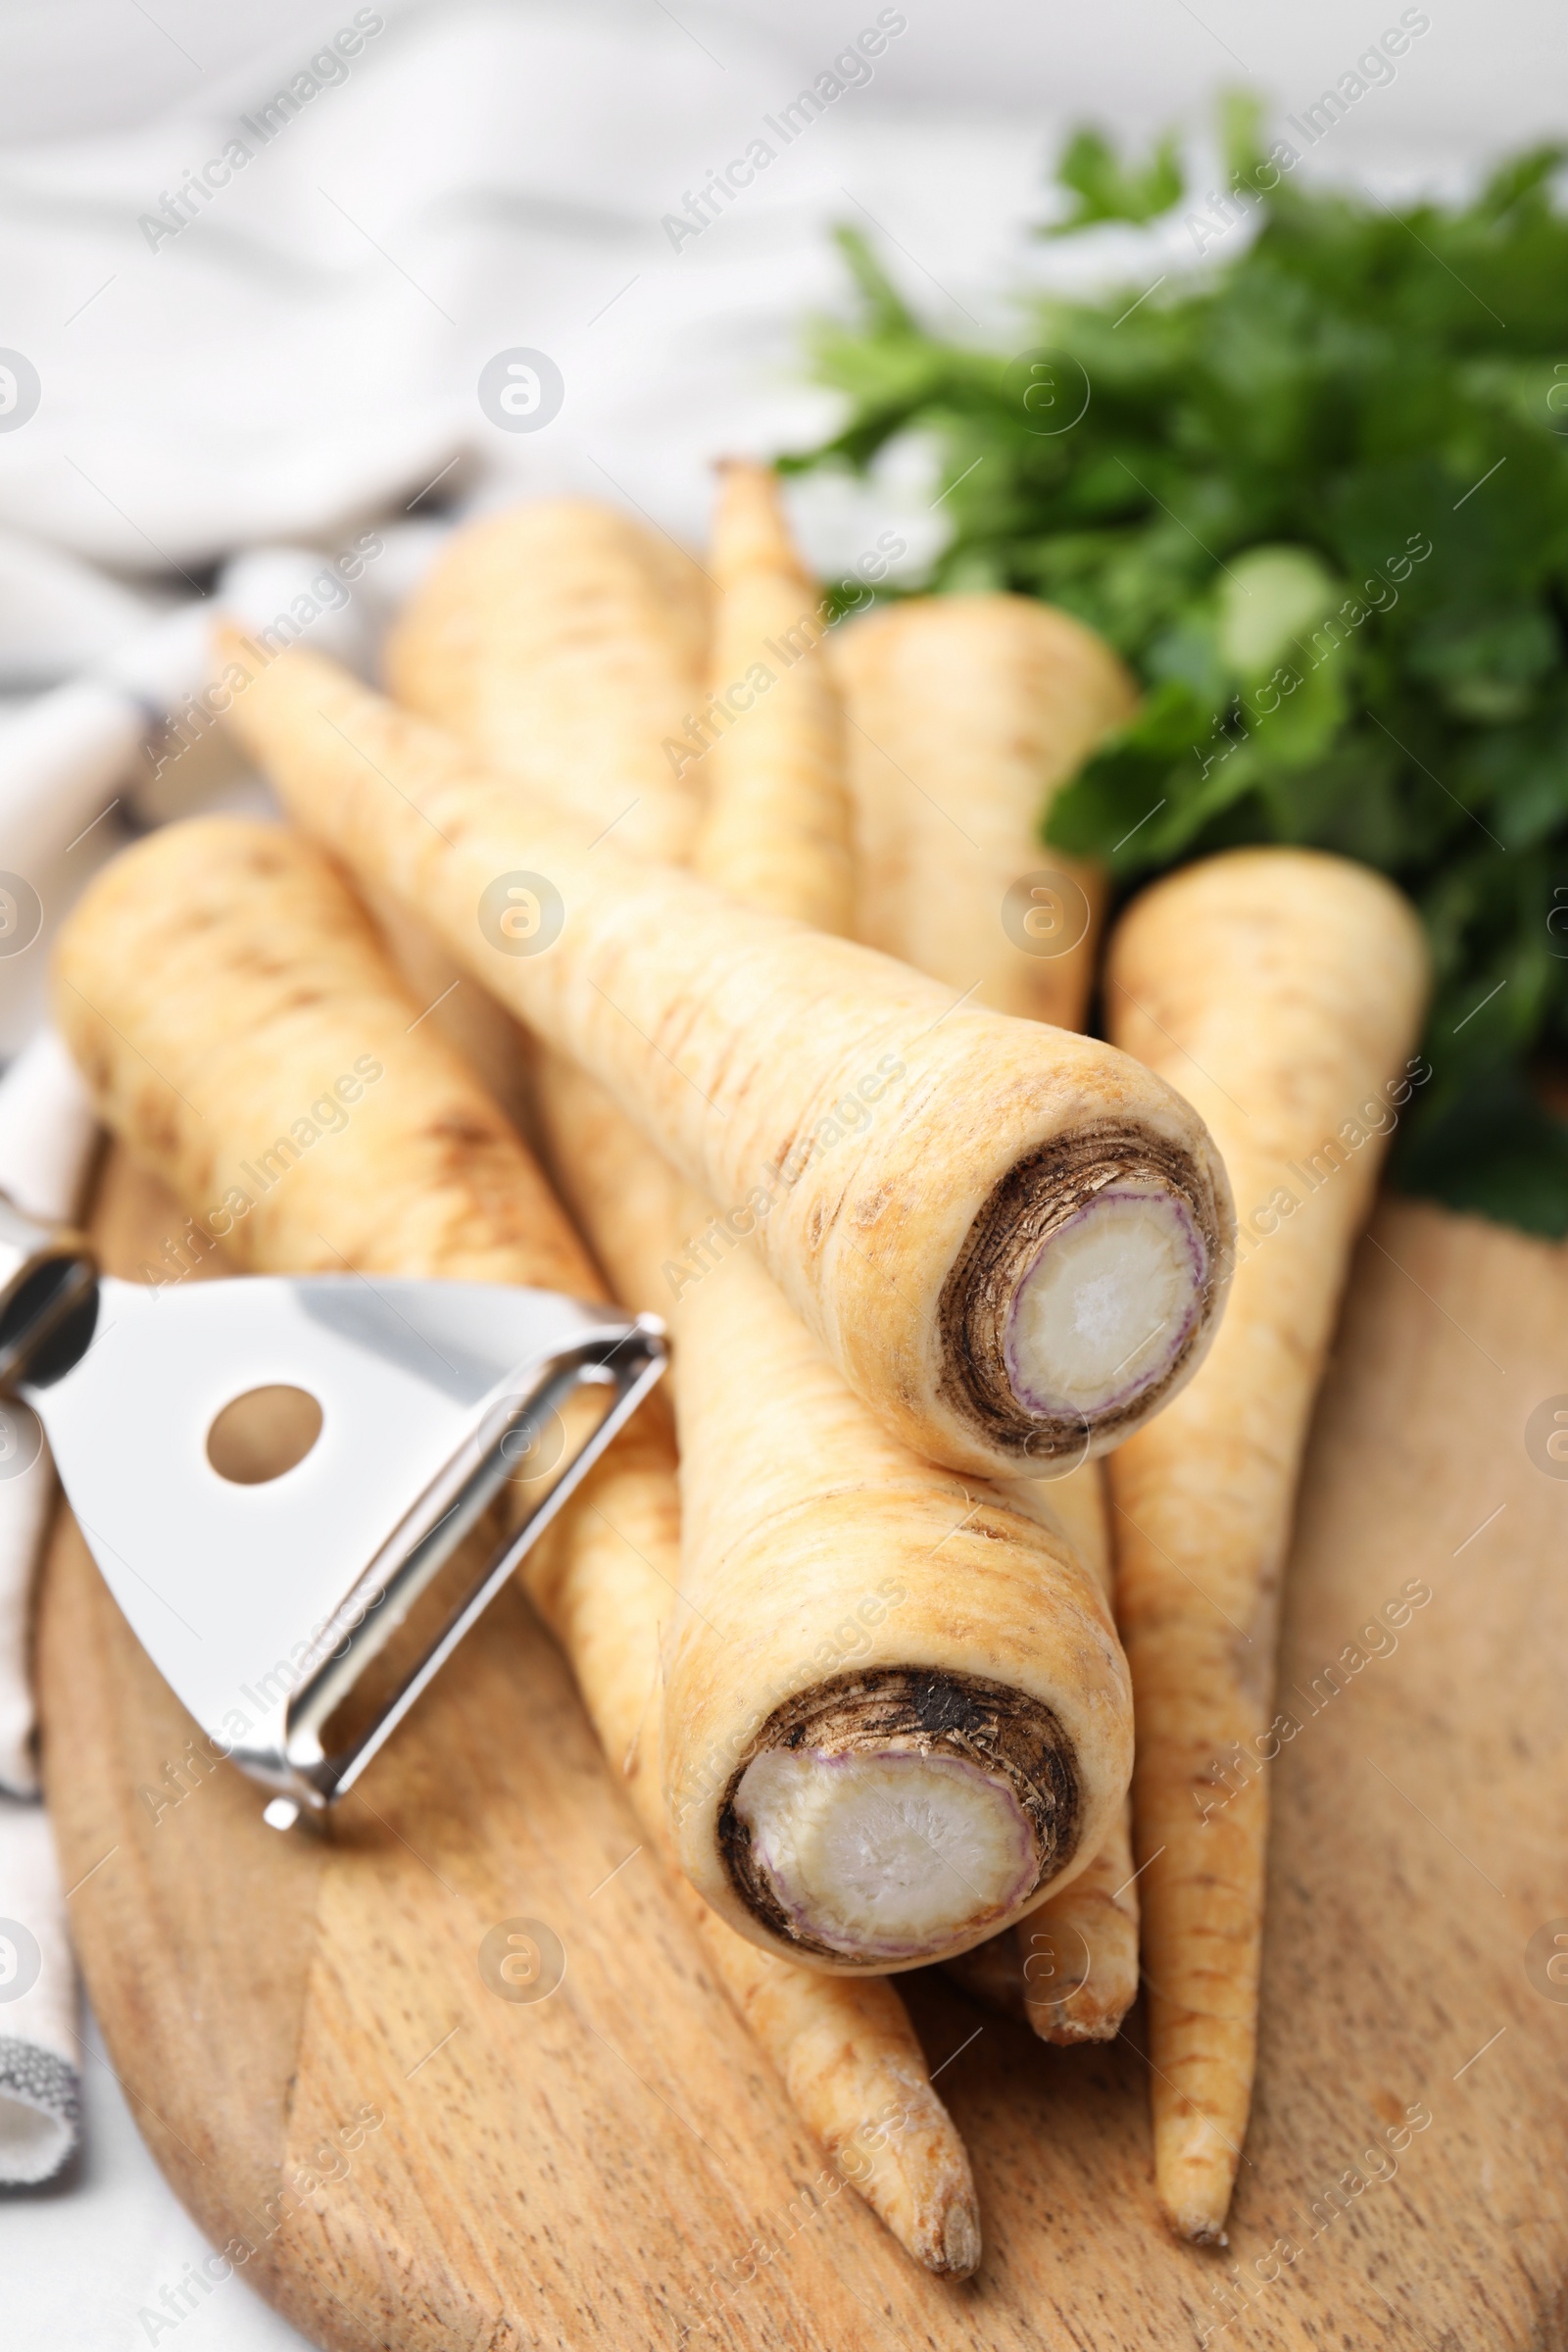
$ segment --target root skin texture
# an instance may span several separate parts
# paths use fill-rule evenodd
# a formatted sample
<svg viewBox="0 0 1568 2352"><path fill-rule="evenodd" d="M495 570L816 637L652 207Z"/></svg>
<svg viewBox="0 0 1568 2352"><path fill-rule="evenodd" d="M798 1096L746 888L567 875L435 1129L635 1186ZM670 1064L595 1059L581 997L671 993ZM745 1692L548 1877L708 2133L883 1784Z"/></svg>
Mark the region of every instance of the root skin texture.
<svg viewBox="0 0 1568 2352"><path fill-rule="evenodd" d="M1105 1604L1061 1533L901 1447L849 1389L770 1281L754 1239L720 1224L708 1200L671 1177L594 1081L558 1055L541 1072L542 1120L559 1181L622 1298L670 1318L682 1463L683 1579L664 1655L663 1758L672 1837L690 1879L740 1932L823 1969L910 1966L986 1933L1068 1876L1119 1807L1125 1733L1122 1672ZM766 737L760 705L701 763L710 797L693 852L708 881L742 899L755 889L772 827L782 846L768 882L774 910L822 918L842 903L849 820L843 794L826 791L837 728L830 681L820 675L789 700L769 694ZM795 609L808 591L767 476L737 466L724 469L711 565L717 585L717 669L760 609ZM919 1844L903 1813L864 1800L879 1776L896 1779L921 1820L924 1788L939 1815L963 1795L1004 1830L1007 1864L980 1890L942 1860L935 1903L910 1898L894 1933L885 1915ZM781 1757L813 1835L773 1840L771 1872L753 1851L754 1808ZM537 734L527 756L562 805L603 809L602 772L619 739L612 730L601 757L571 767ZM449 690L424 666L424 710L502 764L506 741L466 729L461 680ZM653 781L635 814L656 848L663 822ZM670 1273L690 1237L703 1237L701 1279ZM794 1873L826 1868L830 1886L816 1908ZM513 664L551 658L547 640L512 643ZM890 1705L891 1691L912 1688L924 1694L914 1713ZM418 607L404 622L404 652L418 654ZM614 664L607 652L600 705L613 693ZM1012 1679L1026 1648L1035 1656L1034 1679ZM809 1746L799 1736L807 1715L818 1726Z"/></svg>
<svg viewBox="0 0 1568 2352"><path fill-rule="evenodd" d="M635 525L569 527L581 511L531 508L458 537L447 553L428 614L422 595L406 615L392 664L398 688L500 769L531 762L532 780L563 805L594 817L631 854L679 861L689 850L696 798L675 784L654 736L676 731L668 700L672 678L693 706L700 650L670 638L663 609L666 554ZM817 2135L910 2251L939 2274L964 2277L980 2257L979 2224L967 2158L927 2074L901 2000L881 1979L823 1978L737 1936L693 1892L688 1902L728 1988ZM712 1210L646 1144L602 1087L562 1056L545 1053L537 1068L540 1112L568 1194L621 1296L671 1312L661 1261L712 1220ZM566 1520L559 1541L580 1646L618 1650L614 1628L630 1582L660 1605L644 1653L667 1658L672 1624L701 1625L691 1607L671 1608L693 1570L676 1552L678 1523L673 1457L618 1472L614 1455L598 1476L619 1475L622 1491L601 1514ZM634 1798L673 1864L661 1780L662 1690L642 1688L600 1730L612 1754L631 1740ZM758 487L737 468L725 488L747 502L752 527L713 571L728 593L737 561L765 601L767 563L800 573L778 521L757 516ZM811 1344L760 1266L747 1260L760 1379L772 1340L795 1349ZM564 662L559 614L570 613L574 728L589 714L587 734L551 725L546 678ZM470 612L481 636L465 664L444 662L441 645ZM533 724L520 731L518 697L531 698ZM635 713L620 689L627 675L636 680ZM678 1358L701 1341L682 1331Z"/></svg>
<svg viewBox="0 0 1568 2352"><path fill-rule="evenodd" d="M340 1071L359 1072L345 1119L304 1146L220 1238L254 1271L343 1271L514 1283L603 1297L599 1276L522 1145L431 1023L410 1028L419 1009L335 867L308 841L247 820L214 816L165 828L116 861L91 887L64 926L55 956L55 1013L108 1124L199 1216L251 1179L304 1104L327 1101ZM968 2161L897 1993L883 1981L810 1975L736 1936L675 1873L672 1880L716 1976L778 2072L804 2123L911 2254L939 2276L965 2277L980 2257L978 2215ZM596 1730L655 1849L673 1863L661 1793L659 1656L681 1574L674 1448L664 1399L654 1396L522 1567L528 1592L570 1659Z"/></svg>
<svg viewBox="0 0 1568 2352"><path fill-rule="evenodd" d="M735 905L696 879L630 858L600 828L481 768L450 738L409 717L298 645L258 670L258 655L230 637L226 676L258 672L233 692L232 719L298 817L354 869L400 897L509 1007L598 1078L691 1181L757 1235L769 1271L852 1385L909 1446L955 1469L993 1475L1071 1457L1126 1435L1192 1374L1211 1334L1217 1269L1230 1246L1230 1209L1223 1170L1201 1125L1174 1090L1105 1045L955 1003L950 992L868 950ZM1122 1386L1067 1414L1032 1409L1012 1389L1004 1352L1015 1297L1066 1224L1094 1212L1097 1194L1129 1183L1169 1196L1201 1243L1204 1271L1190 1322L1170 1324L1128 1396ZM1063 1321L1051 1361L1071 1371L1073 1333Z"/></svg>
<svg viewBox="0 0 1568 2352"><path fill-rule="evenodd" d="M538 501L469 524L455 536L390 635L384 672L399 703L452 725L463 711L463 732L494 765L579 808L630 855L681 858L700 806L695 779L677 777L662 742L679 734L703 692L710 616L710 584L691 558L630 517L588 500Z"/></svg>
<svg viewBox="0 0 1568 2352"><path fill-rule="evenodd" d="M829 668L820 592L799 562L781 511L776 477L765 467L736 460L723 467L709 563L716 588L711 668L712 706L724 713L732 700L742 705L738 717L724 719L704 759L705 804L692 861L695 868L746 905L799 919L820 931L842 936L852 929L854 882L840 699Z"/></svg>
<svg viewBox="0 0 1568 2352"><path fill-rule="evenodd" d="M1132 710L1134 684L1102 641L1075 621L1024 598L991 595L907 601L843 629L834 647L848 707L850 759L860 858L858 935L995 1008L1078 1028L1087 1004L1102 888L1098 873L1039 849L1039 824L1053 795L1103 734ZM947 1964L966 1988L1055 2041L1112 2038L1138 1988L1138 1912L1129 1807L1124 1804L1086 1868L1022 1921ZM1064 1539L1110 1595L1112 1566L1102 1464L1090 1459L1060 1478L997 1482L1004 1498ZM1145 1198L1131 1188L1117 1211L1155 1263L1167 1251L1179 1262L1192 1245L1178 1218L1141 1216ZM1045 867L1038 911L1020 906L1019 879ZM1112 1363L1145 1335L1141 1329L1109 1343ZM1013 1309L1013 1335L1028 1312L1021 1300ZM1093 1315L1093 1279L1083 1304Z"/></svg>
<svg viewBox="0 0 1568 2352"><path fill-rule="evenodd" d="M1070 616L1020 595L978 594L909 599L841 625L831 649L850 715L847 738L858 868L857 936L992 1007L1072 1030L1082 1028L1101 942L1103 880L1097 868L1041 844L1040 826L1054 793L1136 706L1135 683L1105 642Z"/></svg>
<svg viewBox="0 0 1568 2352"><path fill-rule="evenodd" d="M1134 1806L1144 1930L1157 2195L1173 2230L1197 2242L1220 2239L1247 2126L1255 2053L1278 1601L1300 1457L1350 1254L1368 1213L1387 1138L1411 1091L1428 977L1423 936L1408 903L1365 867L1318 852L1241 850L1189 866L1136 899L1113 938L1107 967L1107 1013L1117 1041L1178 1084L1207 1118L1229 1165L1243 1231L1221 1338L1195 1383L1108 1461L1121 1628L1133 1668L1139 1729Z"/></svg>

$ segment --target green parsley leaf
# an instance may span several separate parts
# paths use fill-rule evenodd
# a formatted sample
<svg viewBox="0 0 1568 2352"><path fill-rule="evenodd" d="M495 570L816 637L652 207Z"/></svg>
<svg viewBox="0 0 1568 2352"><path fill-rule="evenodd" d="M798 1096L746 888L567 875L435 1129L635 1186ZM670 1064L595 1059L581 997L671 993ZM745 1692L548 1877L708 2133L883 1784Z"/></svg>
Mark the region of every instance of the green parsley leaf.
<svg viewBox="0 0 1568 2352"><path fill-rule="evenodd" d="M1568 1234L1568 1127L1548 1076L1568 1065L1568 222L1553 197L1565 150L1542 146L1501 165L1469 202L1399 204L1306 184L1293 135L1270 142L1250 99L1227 100L1220 126L1225 186L1184 193L1174 138L1130 163L1094 129L1073 136L1056 170L1071 206L1052 234L1104 220L1147 220L1185 202L1196 269L1094 302L1028 301L1018 338L1029 365L933 334L859 235L840 236L861 296L859 318L816 330L816 371L848 397L843 430L786 466L868 467L891 442L915 434L939 448L951 538L920 586L929 593L999 587L1051 600L1105 634L1145 683L1142 708L1053 804L1049 840L1104 861L1123 892L1181 861L1240 842L1308 843L1363 859L1401 884L1421 911L1433 949L1437 985L1425 1050L1435 1074L1407 1111L1394 1164L1406 1188L1536 1232ZM1058 431L1057 391L1086 377L1091 397L1077 423Z"/></svg>
<svg viewBox="0 0 1568 2352"><path fill-rule="evenodd" d="M1107 140L1093 128L1083 127L1072 136L1057 168L1060 184L1078 199L1069 217L1037 232L1048 237L1061 235L1098 222L1113 220L1144 222L1169 210L1182 195L1183 177L1175 138L1167 137L1157 145L1147 165L1140 170L1122 163Z"/></svg>

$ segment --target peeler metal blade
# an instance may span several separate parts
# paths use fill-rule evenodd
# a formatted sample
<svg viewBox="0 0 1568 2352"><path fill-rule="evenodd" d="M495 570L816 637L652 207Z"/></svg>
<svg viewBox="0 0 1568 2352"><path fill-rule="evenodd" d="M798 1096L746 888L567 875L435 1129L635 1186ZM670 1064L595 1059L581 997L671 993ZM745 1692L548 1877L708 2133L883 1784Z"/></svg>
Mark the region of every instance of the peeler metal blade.
<svg viewBox="0 0 1568 2352"><path fill-rule="evenodd" d="M666 1356L658 1322L541 1290L351 1275L238 1278L155 1291L100 1275L82 1238L38 1227L0 1197L0 1386L39 1413L76 1521L119 1605L151 1657L211 1740L275 1795L267 1817L280 1827L331 1805L354 1782L660 1376ZM318 1434L299 1461L264 1483L239 1484L216 1468L208 1447L215 1424L235 1399L267 1390L300 1391L319 1408Z"/></svg>

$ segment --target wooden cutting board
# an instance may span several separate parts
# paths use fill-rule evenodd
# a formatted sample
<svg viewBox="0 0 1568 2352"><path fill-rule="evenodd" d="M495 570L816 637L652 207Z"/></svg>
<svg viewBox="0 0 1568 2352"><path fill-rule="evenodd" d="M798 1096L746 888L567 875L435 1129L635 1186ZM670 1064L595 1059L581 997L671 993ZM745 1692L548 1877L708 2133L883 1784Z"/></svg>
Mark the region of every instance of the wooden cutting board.
<svg viewBox="0 0 1568 2352"><path fill-rule="evenodd" d="M1568 1253L1426 1207L1387 1203L1360 1253L1311 1448L1291 1579L1281 1693L1302 1725L1271 1766L1276 1806L1259 2086L1227 2250L1200 2253L1165 2238L1151 2197L1141 2017L1110 2049L1051 2051L928 1975L903 1981L979 2178L987 2255L974 2282L944 2288L911 2265L848 2189L827 2197L820 2159L707 1971L597 1751L562 1661L514 1592L497 1603L345 1808L332 1838L275 1835L231 1768L180 1769L195 1729L136 1646L70 1522L56 1538L41 1608L40 1670L48 1788L81 1960L110 2049L157 2160L216 2246L244 2241L243 2275L319 2344L336 2348L679 2347L1558 2347L1568 2342L1568 1992L1545 1973L1554 1924L1568 1937L1568 1493L1529 1417L1568 1388ZM499 1998L479 1970L484 1936L518 1917L546 1922L565 1949L564 1981L542 2002ZM107 1178L98 1226L112 1270L129 1276L180 1223L169 1200L120 1165ZM1312 1698L1313 1678L1411 1578L1431 1588L1389 1654L1365 1656L1339 1696Z"/></svg>

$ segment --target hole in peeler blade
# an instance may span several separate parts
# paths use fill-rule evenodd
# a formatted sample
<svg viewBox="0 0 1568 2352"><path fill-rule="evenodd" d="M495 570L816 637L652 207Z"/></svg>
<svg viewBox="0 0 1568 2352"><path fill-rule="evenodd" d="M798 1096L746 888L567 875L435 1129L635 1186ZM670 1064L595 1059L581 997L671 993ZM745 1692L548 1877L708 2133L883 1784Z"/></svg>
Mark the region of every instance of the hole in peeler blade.
<svg viewBox="0 0 1568 2352"><path fill-rule="evenodd" d="M251 1390L232 1399L215 1418L208 1432L206 1450L213 1469L227 1482L246 1486L270 1483L297 1466L314 1449L322 1426L321 1406L310 1393L290 1385L270 1385Z"/></svg>

